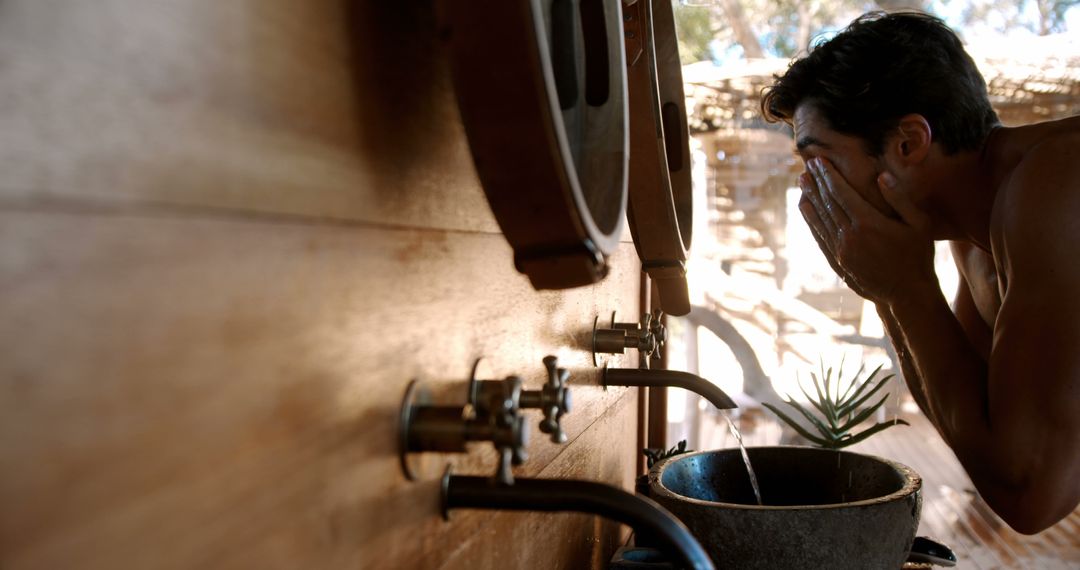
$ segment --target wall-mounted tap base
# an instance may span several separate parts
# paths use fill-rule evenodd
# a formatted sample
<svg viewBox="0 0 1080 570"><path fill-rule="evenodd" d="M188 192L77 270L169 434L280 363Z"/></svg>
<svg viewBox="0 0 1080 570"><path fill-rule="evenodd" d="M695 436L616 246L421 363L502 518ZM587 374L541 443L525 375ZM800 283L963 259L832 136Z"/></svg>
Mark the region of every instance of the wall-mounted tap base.
<svg viewBox="0 0 1080 570"><path fill-rule="evenodd" d="M414 403L426 399L426 395L421 393L418 380L414 379L408 385L399 413L398 436L399 458L402 471L406 478L411 481L416 479L413 467L409 459L409 438L408 429L411 422Z"/></svg>
<svg viewBox="0 0 1080 570"><path fill-rule="evenodd" d="M467 451L466 446L468 441L481 439L488 435L483 428L467 421L468 408L464 406L438 406L430 404L430 394L422 388L418 380L413 379L410 383L406 391L399 414L399 458L403 473L408 480L416 480L417 466L413 457L420 452L461 453Z"/></svg>
<svg viewBox="0 0 1080 570"><path fill-rule="evenodd" d="M600 329L598 324L599 316L594 317L591 346L593 365L599 368L600 364L597 357L598 353L623 354L624 352L622 348L624 335L620 337L618 342L619 348L613 351L598 349L598 344L602 344L606 347L615 341L607 338L601 338L603 331L608 331L616 329L616 312L612 311L610 319L610 323L607 329Z"/></svg>

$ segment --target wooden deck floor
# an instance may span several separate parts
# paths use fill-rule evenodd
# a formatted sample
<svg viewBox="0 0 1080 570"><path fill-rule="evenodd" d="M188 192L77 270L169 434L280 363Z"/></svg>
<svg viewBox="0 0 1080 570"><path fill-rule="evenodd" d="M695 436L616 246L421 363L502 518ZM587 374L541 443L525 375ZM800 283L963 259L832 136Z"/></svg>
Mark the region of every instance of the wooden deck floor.
<svg viewBox="0 0 1080 570"><path fill-rule="evenodd" d="M979 496L956 458L926 418L920 414L902 416L913 425L891 428L853 447L853 451L884 457L909 465L923 477L923 506L919 534L931 537L951 547L958 557L957 569L1080 569L1080 508L1054 527L1037 535L1027 536L1015 532L996 516ZM781 442L782 428L770 415L749 409L737 422L747 446L777 445ZM723 419L704 414L700 449L726 448L736 445Z"/></svg>

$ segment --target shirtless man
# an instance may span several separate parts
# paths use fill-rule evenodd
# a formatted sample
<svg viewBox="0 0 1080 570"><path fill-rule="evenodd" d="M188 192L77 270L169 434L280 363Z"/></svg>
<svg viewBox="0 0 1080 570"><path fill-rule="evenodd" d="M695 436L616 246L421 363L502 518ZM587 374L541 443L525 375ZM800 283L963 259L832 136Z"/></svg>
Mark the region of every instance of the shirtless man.
<svg viewBox="0 0 1080 570"><path fill-rule="evenodd" d="M903 375L917 403L955 453L984 499L1014 530L1035 534L1067 516L1080 503L1080 117L1014 128L1001 127L989 103L985 83L954 33L938 20L921 14L864 15L795 64L764 93L761 110L770 121L784 121L793 126L797 150L808 168L799 178L803 194L799 207L830 265L858 294L875 303L902 363ZM949 240L962 279L952 308L942 294L933 267L933 240Z"/></svg>

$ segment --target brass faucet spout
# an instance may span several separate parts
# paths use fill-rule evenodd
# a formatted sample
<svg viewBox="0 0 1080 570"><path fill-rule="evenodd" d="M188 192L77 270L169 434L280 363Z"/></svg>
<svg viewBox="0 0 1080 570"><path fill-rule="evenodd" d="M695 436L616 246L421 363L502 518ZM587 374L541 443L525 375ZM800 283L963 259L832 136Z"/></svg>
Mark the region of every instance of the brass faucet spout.
<svg viewBox="0 0 1080 570"><path fill-rule="evenodd" d="M711 382L699 376L686 372L667 370L605 368L602 377L602 384L607 386L677 387L692 391L704 397L719 409L731 409L739 407L730 397Z"/></svg>

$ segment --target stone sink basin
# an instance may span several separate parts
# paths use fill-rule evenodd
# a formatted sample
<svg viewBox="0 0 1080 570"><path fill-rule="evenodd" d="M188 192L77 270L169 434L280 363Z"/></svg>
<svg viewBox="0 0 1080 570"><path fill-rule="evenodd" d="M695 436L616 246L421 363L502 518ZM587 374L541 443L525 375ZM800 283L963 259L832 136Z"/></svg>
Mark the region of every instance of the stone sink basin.
<svg viewBox="0 0 1080 570"><path fill-rule="evenodd" d="M718 567L775 569L806 568L899 569L904 563L917 531L921 506L921 478L911 469L893 461L857 453L805 447L780 446L748 448L748 453L758 479L764 506L757 505L739 449L714 450L679 455L657 463L649 472L649 495L683 521L702 544Z"/></svg>

